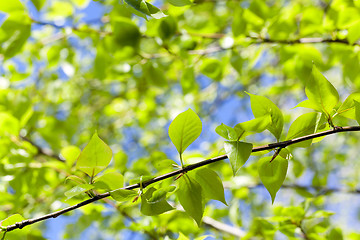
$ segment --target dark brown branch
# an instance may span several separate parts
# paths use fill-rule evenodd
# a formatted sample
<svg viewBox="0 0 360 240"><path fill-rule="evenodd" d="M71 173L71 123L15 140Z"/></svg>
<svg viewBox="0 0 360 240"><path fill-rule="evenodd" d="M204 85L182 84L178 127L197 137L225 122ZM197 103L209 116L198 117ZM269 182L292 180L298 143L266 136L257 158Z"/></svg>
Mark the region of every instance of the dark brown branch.
<svg viewBox="0 0 360 240"><path fill-rule="evenodd" d="M348 126L346 127L337 127L331 130L321 132L308 135L283 142L273 143L266 145L252 148L252 152L257 152L279 148L283 148L289 146L293 144L312 139L341 132L360 131L360 126ZM92 198L53 213L48 214L37 218L25 220L3 228L3 231L11 231L17 229L21 229L24 227L47 219L54 218L71 211L86 205L97 201L101 199L109 197L111 192L100 194ZM227 155L222 155L217 157L205 160L194 164L188 165L181 169L159 176L142 183L144 188L152 184L187 172L209 164L223 160L228 158ZM140 187L139 183L122 188L122 189L129 190L135 189Z"/></svg>
<svg viewBox="0 0 360 240"><path fill-rule="evenodd" d="M21 139L28 142L37 149L38 153L38 154L43 155L48 157L53 158L59 161L64 162L64 160L59 157L60 156L56 154L50 149L44 148L38 145L28 138L26 137L20 136Z"/></svg>

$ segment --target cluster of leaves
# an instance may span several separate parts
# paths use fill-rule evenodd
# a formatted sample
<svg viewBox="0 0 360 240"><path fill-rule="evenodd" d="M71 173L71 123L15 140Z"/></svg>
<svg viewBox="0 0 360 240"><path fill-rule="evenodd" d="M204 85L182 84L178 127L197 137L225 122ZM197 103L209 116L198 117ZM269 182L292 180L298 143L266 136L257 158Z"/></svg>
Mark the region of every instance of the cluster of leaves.
<svg viewBox="0 0 360 240"><path fill-rule="evenodd" d="M340 232L333 225L343 226L348 223L338 219L348 212L337 210L335 216L322 215L321 220L296 220L328 207L344 195L327 193L326 197L319 197L328 186L336 183L336 189L355 192L359 184L357 134L340 135L330 141L321 142L314 147L309 144L322 139L299 142L266 155L249 151L253 146L291 139L341 126L352 125L359 116L359 25L360 1L339 0L305 1L241 0L237 1L205 0L132 1L106 0L51 0L0 0L0 193L0 217L3 227L23 220L16 212L27 218L54 212L97 194L119 189L111 194L119 199L119 204L98 202L79 209L75 224L67 224L62 237L75 239L88 229L98 228L98 239L129 231L155 239L197 237L210 233L219 239L231 238L231 234L205 227L200 227L182 211L171 211L151 217L139 216L157 214L174 207L183 194L177 193L196 190L197 197L180 201L185 211L199 222L203 215L245 230L248 238L276 238L279 232L289 237L301 237L300 228L312 238L330 238ZM173 180L154 184L139 191L119 190L126 183L146 182L150 178L172 171L173 149L164 130L175 114L191 106L203 120L205 130L199 140L200 144L186 151L181 141L189 142L199 131L199 124L182 141L177 128L169 134L180 154L181 168L200 159L217 156L223 146L231 165L219 162L186 173L176 180L175 190ZM85 147L92 165L75 163L81 151L96 130L113 151L112 160L99 158ZM9 239L42 239L53 225L45 223L28 226L22 230L6 233ZM315 198L308 213L299 216L268 221L271 215L285 215L302 201ZM223 180L229 207L210 202L205 205L206 199L222 200L223 190L215 185L207 188L208 179L217 179L216 175ZM307 96L308 100L297 106L311 108L314 112L298 108L295 114L277 111L295 106ZM230 126L241 121L233 128L222 125L215 130L226 139L224 144L210 133L220 121ZM325 73L342 96L355 91L341 103L338 93L318 71ZM264 184L275 201L272 208L266 192L258 191ZM284 180L286 186L304 184L305 188L288 188L277 192ZM356 209L357 196L350 196L356 198L348 205ZM248 97L244 92L250 92L251 110L247 101ZM247 122L252 110L255 118ZM216 189L215 193L206 193L207 189ZM357 239L359 234L345 235ZM108 203L116 206L110 211ZM95 146L103 146L97 139ZM345 216L355 222L355 217ZM316 221L322 221L316 228Z"/></svg>

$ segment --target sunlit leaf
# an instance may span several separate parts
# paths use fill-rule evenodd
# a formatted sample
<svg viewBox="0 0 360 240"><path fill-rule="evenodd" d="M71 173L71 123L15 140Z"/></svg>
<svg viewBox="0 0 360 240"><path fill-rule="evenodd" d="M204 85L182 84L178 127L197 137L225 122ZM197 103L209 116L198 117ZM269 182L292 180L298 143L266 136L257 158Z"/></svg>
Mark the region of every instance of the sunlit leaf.
<svg viewBox="0 0 360 240"><path fill-rule="evenodd" d="M68 146L61 149L61 152L60 152L63 158L65 158L66 162L68 166L72 166L75 162L79 155L80 155L81 151L77 146Z"/></svg>
<svg viewBox="0 0 360 240"><path fill-rule="evenodd" d="M105 185L106 187L106 189L111 190L122 188L124 184L124 179L123 175L117 172L108 172L100 176L95 179L94 180L95 183L101 183Z"/></svg>
<svg viewBox="0 0 360 240"><path fill-rule="evenodd" d="M353 93L349 95L342 104L337 111L337 114L351 119L355 119L355 113L354 102L355 100L359 102L360 100L360 93Z"/></svg>
<svg viewBox="0 0 360 240"><path fill-rule="evenodd" d="M184 112L178 115L172 122L169 127L169 136L171 140L177 149L180 155L182 154L188 146L200 136L202 129L202 124L200 119L194 111L189 109Z"/></svg>
<svg viewBox="0 0 360 240"><path fill-rule="evenodd" d="M97 133L95 133L86 147L81 152L76 164L77 168L92 177L96 175L103 170L108 166L111 160L112 156L112 152L109 146L98 137Z"/></svg>
<svg viewBox="0 0 360 240"><path fill-rule="evenodd" d="M179 7L189 5L190 5L193 3L189 0L167 0L169 3L175 6Z"/></svg>
<svg viewBox="0 0 360 240"><path fill-rule="evenodd" d="M250 97L251 104L251 108L255 117L255 118L262 117L266 115L270 114L272 123L269 125L267 129L279 140L283 129L284 121L282 113L278 107L275 104L265 97L247 93Z"/></svg>
<svg viewBox="0 0 360 240"><path fill-rule="evenodd" d="M131 200L136 197L138 196L138 194L137 192L133 190L117 189L118 190L111 191L110 194L113 199L117 201L122 202Z"/></svg>
<svg viewBox="0 0 360 240"><path fill-rule="evenodd" d="M0 222L0 226L3 227L9 226L15 224L16 222L20 222L26 219L21 215L19 214L15 214L13 215L12 215Z"/></svg>
<svg viewBox="0 0 360 240"><path fill-rule="evenodd" d="M230 161L234 176L245 163L251 154L253 145L250 143L243 142L239 141L225 141L224 144L225 151Z"/></svg>
<svg viewBox="0 0 360 240"><path fill-rule="evenodd" d="M158 195L158 197L154 199L153 197L153 193L157 191L155 188L151 187L141 196L141 213L148 216L158 215L163 213L174 209L166 200L166 194L164 195Z"/></svg>
<svg viewBox="0 0 360 240"><path fill-rule="evenodd" d="M224 138L228 140L231 140L236 141L238 139L238 135L234 129L222 123L222 124L217 127L216 128L215 130L217 134L218 134Z"/></svg>
<svg viewBox="0 0 360 240"><path fill-rule="evenodd" d="M217 200L227 205L226 200L225 202L224 188L221 180L217 173L212 170L208 168L201 168L194 171L190 173L189 173L201 186L205 197L209 199L212 199Z"/></svg>
<svg viewBox="0 0 360 240"><path fill-rule="evenodd" d="M90 184L81 184L74 187L66 192L65 191L65 196L69 199L76 196L86 192L94 188L94 186Z"/></svg>
<svg viewBox="0 0 360 240"><path fill-rule="evenodd" d="M278 191L282 185L285 179L288 167L288 160L282 158L282 157L278 156L271 162L269 161L273 158L271 157L265 157L260 159L258 163L258 170L259 176L262 182L270 194L272 199L272 203L274 203L275 198Z"/></svg>
<svg viewBox="0 0 360 240"><path fill-rule="evenodd" d="M203 214L204 209L203 196L202 188L201 188L200 184L191 177L186 174L185 175L181 177L177 180L178 182L178 190L176 191L177 199L178 197L180 203L183 207L186 213L192 217L197 223L199 225L200 225Z"/></svg>
<svg viewBox="0 0 360 240"><path fill-rule="evenodd" d="M317 113L313 112L314 113L306 113L298 117L291 125L288 132L286 139L287 140L293 139L307 135L314 134L317 128L317 123L319 123L319 118L321 117L321 113ZM307 147L311 145L312 141L311 139L306 141L305 141L292 145L292 147Z"/></svg>
<svg viewBox="0 0 360 240"><path fill-rule="evenodd" d="M309 79L306 84L305 91L308 98L311 103L316 105L317 109L321 109L329 118L332 114L333 108L336 106L339 100L339 95L337 91L334 87L320 72L314 64L313 67L312 72Z"/></svg>

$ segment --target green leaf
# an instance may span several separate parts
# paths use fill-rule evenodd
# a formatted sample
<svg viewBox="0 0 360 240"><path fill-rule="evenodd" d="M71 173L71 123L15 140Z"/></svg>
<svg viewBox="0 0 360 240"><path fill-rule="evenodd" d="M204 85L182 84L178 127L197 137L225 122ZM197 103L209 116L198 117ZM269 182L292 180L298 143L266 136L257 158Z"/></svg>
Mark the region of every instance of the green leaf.
<svg viewBox="0 0 360 240"><path fill-rule="evenodd" d="M140 31L136 24L134 24L131 20L124 17L115 17L111 19L111 23L113 31L113 35L115 43L117 43L117 46L123 47L127 46L131 47L135 49L138 49L140 43L141 35ZM102 59L107 57L109 53L105 52L99 52L103 55L98 57L102 58L101 59L101 60L105 61L108 59ZM100 61L100 66L102 66Z"/></svg>
<svg viewBox="0 0 360 240"><path fill-rule="evenodd" d="M210 58L203 60L201 67L200 68L201 73L210 78L216 81L220 81L222 78L223 74L222 65L220 61L216 59Z"/></svg>
<svg viewBox="0 0 360 240"><path fill-rule="evenodd" d="M167 84L167 80L164 74L164 72L156 63L154 64L150 62L147 62L144 67L144 71L146 76L146 79L150 82L155 86L161 87L165 87Z"/></svg>
<svg viewBox="0 0 360 240"><path fill-rule="evenodd" d="M197 115L192 109L189 109L184 112L178 115L172 122L169 127L168 133L171 140L177 149L180 155L184 152L186 148L200 136L202 129L202 124L200 119Z"/></svg>
<svg viewBox="0 0 360 240"><path fill-rule="evenodd" d="M138 196L138 194L137 192L133 190L117 189L118 190L111 191L110 194L113 199L120 202L128 201L133 199L133 198Z"/></svg>
<svg viewBox="0 0 360 240"><path fill-rule="evenodd" d="M222 182L220 178L215 171L212 170L208 168L202 168L197 170L196 170L189 173L201 186L205 197L209 199L212 199L217 200L227 205L226 200L225 202L224 190Z"/></svg>
<svg viewBox="0 0 360 240"><path fill-rule="evenodd" d="M360 126L360 103L358 101L354 100L355 110L356 121L357 121Z"/></svg>
<svg viewBox="0 0 360 240"><path fill-rule="evenodd" d="M169 3L175 6L179 7L189 5L190 5L193 3L189 0L167 0Z"/></svg>
<svg viewBox="0 0 360 240"><path fill-rule="evenodd" d="M138 15L141 16L147 19L146 16L150 16L156 19L159 19L167 16L161 10L147 2L143 0L124 0L124 1L140 14Z"/></svg>
<svg viewBox="0 0 360 240"><path fill-rule="evenodd" d="M40 11L42 7L43 7L46 2L46 0L31 0L37 10Z"/></svg>
<svg viewBox="0 0 360 240"><path fill-rule="evenodd" d="M197 222L198 226L200 226L201 221L203 214L204 209L203 196L202 189L199 183L191 177L186 174L184 175L178 179L178 189L176 193L180 203L183 207L186 213L189 215Z"/></svg>
<svg viewBox="0 0 360 240"><path fill-rule="evenodd" d="M228 140L231 140L236 141L238 139L238 135L234 129L222 123L222 124L217 127L216 126L215 132L221 136Z"/></svg>
<svg viewBox="0 0 360 240"><path fill-rule="evenodd" d="M19 133L20 129L20 125L19 120L10 114L6 112L0 112L0 136L5 135L12 135L17 136Z"/></svg>
<svg viewBox="0 0 360 240"><path fill-rule="evenodd" d="M317 109L322 109L329 119L331 117L333 109L337 104L339 100L339 96L337 91L334 87L319 71L315 65L313 65L311 77L309 79L306 84L305 92L310 102L315 105Z"/></svg>
<svg viewBox="0 0 360 240"><path fill-rule="evenodd" d="M79 195L88 191L94 188L94 186L90 184L81 184L74 187L66 192L65 193L66 198L67 196L67 200L75 196Z"/></svg>
<svg viewBox="0 0 360 240"><path fill-rule="evenodd" d="M76 167L87 174L91 177L93 177L106 168L109 164L111 160L112 156L112 152L109 146L98 137L97 133L94 133L88 145L84 148L79 157L77 161Z"/></svg>
<svg viewBox="0 0 360 240"><path fill-rule="evenodd" d="M356 42L360 39L360 21L358 21L356 22L350 26L349 30L348 28L348 33L347 38L350 44L354 44Z"/></svg>
<svg viewBox="0 0 360 240"><path fill-rule="evenodd" d="M161 39L165 41L168 40L176 34L177 30L177 23L175 19L171 16L168 16L168 17L161 19L159 24L158 27L158 33Z"/></svg>
<svg viewBox="0 0 360 240"><path fill-rule="evenodd" d="M270 194L272 199L272 203L274 203L275 198L278 191L283 183L285 179L288 167L288 160L282 158L282 157L278 156L271 162L269 161L273 158L270 156L271 157L266 157L259 160L258 165L258 172L261 180L264 185Z"/></svg>
<svg viewBox="0 0 360 240"><path fill-rule="evenodd" d="M12 215L0 222L0 227L6 227L22 221L26 219L21 215L19 214L15 214L13 215Z"/></svg>
<svg viewBox="0 0 360 240"><path fill-rule="evenodd" d="M157 191L155 188L151 187L145 193L141 195L141 210L142 214L149 216L151 216L158 215L163 213L174 209L166 200L166 192L163 194L159 195L155 198L153 198L153 194Z"/></svg>
<svg viewBox="0 0 360 240"><path fill-rule="evenodd" d="M337 114L351 119L356 119L354 104L354 100L360 102L360 93L352 93L347 97L343 103L339 108L337 111Z"/></svg>
<svg viewBox="0 0 360 240"><path fill-rule="evenodd" d="M286 139L287 140L293 139L307 135L315 133L317 129L317 123L319 123L322 114L313 112L311 113L306 113L298 117L291 125L288 132ZM311 145L313 139L309 139L311 140L304 141L290 146L295 147L307 147Z"/></svg>
<svg viewBox="0 0 360 240"><path fill-rule="evenodd" d="M283 129L284 121L282 113L278 107L275 104L265 97L247 93L250 96L251 106L255 118L262 117L266 115L270 114L272 123L269 125L267 129L279 140Z"/></svg>
<svg viewBox="0 0 360 240"><path fill-rule="evenodd" d="M260 117L244 122L237 124L234 128L237 133L239 136L243 135L244 132L253 132L258 133L262 132L269 127L270 124L272 123L270 114L267 114L267 115Z"/></svg>
<svg viewBox="0 0 360 240"><path fill-rule="evenodd" d="M61 149L60 153L62 156L66 161L67 165L71 167L73 165L80 154L81 152L80 148L79 148L76 146L68 146Z"/></svg>
<svg viewBox="0 0 360 240"><path fill-rule="evenodd" d="M66 183L68 180L71 180L77 183L78 184L87 184L86 181L78 176L74 175L69 175L71 176L67 176L65 180Z"/></svg>
<svg viewBox="0 0 360 240"><path fill-rule="evenodd" d="M180 82L182 87L183 93L185 95L188 93L192 92L193 90L197 88L196 82L195 78L194 67L190 66L188 66L184 68L181 78Z"/></svg>
<svg viewBox="0 0 360 240"><path fill-rule="evenodd" d="M95 183L101 183L105 185L106 187L106 189L110 190L122 188L124 184L124 179L123 175L117 172L108 172L100 176L95 179L94 180Z"/></svg>
<svg viewBox="0 0 360 240"><path fill-rule="evenodd" d="M294 108L301 107L312 109L319 112L322 112L322 109L316 104L307 99L308 100L305 100L296 105Z"/></svg>
<svg viewBox="0 0 360 240"><path fill-rule="evenodd" d="M253 145L250 143L243 142L239 141L225 141L224 144L225 151L230 161L234 176L235 176L238 171L245 163L251 154Z"/></svg>

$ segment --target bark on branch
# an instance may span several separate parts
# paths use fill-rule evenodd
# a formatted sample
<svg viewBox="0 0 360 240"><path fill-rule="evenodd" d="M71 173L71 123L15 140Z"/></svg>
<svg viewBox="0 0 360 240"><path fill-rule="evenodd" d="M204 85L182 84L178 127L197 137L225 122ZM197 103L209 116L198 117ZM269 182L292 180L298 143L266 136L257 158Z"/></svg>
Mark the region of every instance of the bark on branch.
<svg viewBox="0 0 360 240"><path fill-rule="evenodd" d="M293 144L320 137L342 132L360 131L360 126L347 126L345 127L336 127L333 129L321 132L308 135L290 140L281 142L267 144L267 145L255 147L252 150L252 152L257 152L279 148L283 148L289 146ZM55 212L36 218L25 220L3 228L2 231L7 232L12 231L16 229L21 229L26 226L48 219L57 217L61 215L89 204L110 196L110 192L97 195L94 197L81 202L77 204ZM154 183L173 177L209 164L223 160L228 158L227 155L222 155L217 157L205 160L194 164L188 165L181 169L159 176L151 179L142 183L144 188ZM140 187L140 183L129 185L121 189L129 190L136 189Z"/></svg>

